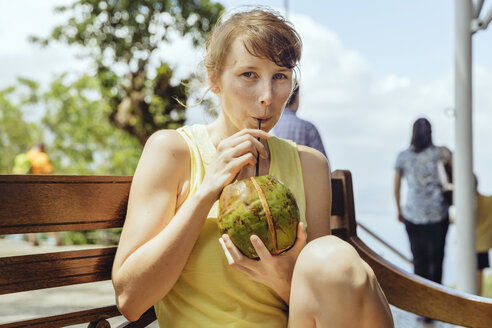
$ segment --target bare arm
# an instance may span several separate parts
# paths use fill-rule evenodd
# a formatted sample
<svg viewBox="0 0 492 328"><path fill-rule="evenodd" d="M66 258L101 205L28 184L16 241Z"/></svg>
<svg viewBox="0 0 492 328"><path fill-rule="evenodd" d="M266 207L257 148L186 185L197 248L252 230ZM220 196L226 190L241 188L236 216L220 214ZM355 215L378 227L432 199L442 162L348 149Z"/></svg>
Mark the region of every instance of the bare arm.
<svg viewBox="0 0 492 328"><path fill-rule="evenodd" d="M112 276L119 308L129 320L136 320L148 308L154 304L172 288L183 268L204 222L206 215L214 200L207 197L205 192L196 192L175 216L174 212L177 206L178 190L189 177L190 164L187 146L184 140L175 131L161 131L151 137L145 146L134 177L130 194L127 215L113 267Z"/></svg>
<svg viewBox="0 0 492 328"><path fill-rule="evenodd" d="M398 219L400 222L404 222L403 216L401 214L400 196L401 184L402 176L401 171L397 170L395 171L394 182L394 197L397 209L398 215Z"/></svg>
<svg viewBox="0 0 492 328"><path fill-rule="evenodd" d="M320 237L331 233L330 225L331 209L331 175L329 165L327 159L320 152L308 147L302 146L298 146L302 169L305 195L306 201L307 239L308 242Z"/></svg>

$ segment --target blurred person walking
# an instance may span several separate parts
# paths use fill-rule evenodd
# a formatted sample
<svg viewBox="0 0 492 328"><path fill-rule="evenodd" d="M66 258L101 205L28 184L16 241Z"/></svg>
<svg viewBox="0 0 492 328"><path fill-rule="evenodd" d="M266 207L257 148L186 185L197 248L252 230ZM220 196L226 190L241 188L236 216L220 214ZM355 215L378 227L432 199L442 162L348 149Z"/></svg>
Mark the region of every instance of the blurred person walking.
<svg viewBox="0 0 492 328"><path fill-rule="evenodd" d="M452 155L448 148L435 146L432 141L432 131L430 122L424 118L419 118L414 123L410 147L399 153L395 164L394 193L398 214L398 220L405 224L410 243L414 266L414 273L440 284L442 279L445 241L449 223L449 203L445 200L439 178L438 167L440 162L446 162L451 163ZM405 178L408 187L406 200L404 206L401 206L400 195L402 177ZM428 318L418 318L427 322L432 321Z"/></svg>

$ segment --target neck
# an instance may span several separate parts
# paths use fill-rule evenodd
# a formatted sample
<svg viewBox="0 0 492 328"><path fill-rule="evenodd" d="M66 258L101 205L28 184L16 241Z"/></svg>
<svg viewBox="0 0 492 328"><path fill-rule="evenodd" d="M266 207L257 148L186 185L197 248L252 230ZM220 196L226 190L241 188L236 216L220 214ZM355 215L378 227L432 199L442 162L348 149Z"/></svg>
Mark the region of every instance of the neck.
<svg viewBox="0 0 492 328"><path fill-rule="evenodd" d="M227 127L227 125L222 115L220 113L219 116L215 121L210 124L206 126L208 133L212 142L216 148L221 141L227 138L237 132Z"/></svg>

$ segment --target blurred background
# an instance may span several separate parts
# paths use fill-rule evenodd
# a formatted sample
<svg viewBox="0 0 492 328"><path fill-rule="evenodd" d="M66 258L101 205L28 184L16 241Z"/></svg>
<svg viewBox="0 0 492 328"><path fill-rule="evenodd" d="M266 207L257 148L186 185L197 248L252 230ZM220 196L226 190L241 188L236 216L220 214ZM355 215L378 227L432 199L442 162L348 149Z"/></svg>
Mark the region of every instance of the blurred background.
<svg viewBox="0 0 492 328"><path fill-rule="evenodd" d="M214 99L208 99L199 106L193 106L204 91L202 61L204 37L223 10L245 5L268 5L287 16L301 35L304 47L301 65L299 116L314 122L320 132L333 170L349 169L353 175L357 219L406 256L411 256L403 225L398 222L393 197L394 165L398 152L409 146L413 121L419 117L428 117L433 127L433 142L454 150L454 3L446 0L382 1L233 1L160 1L144 0L124 1L0 0L0 174L11 174L15 155L27 151L36 141L44 141L56 174L132 175L144 143L151 133L161 128L176 128L184 124L212 122L216 108ZM492 195L492 153L488 144L492 138L492 33L490 29L474 35L473 69L474 171L478 178L480 193ZM443 283L449 286L455 285L455 231L452 225L448 234ZM412 266L361 230L360 235L374 249L400 267L412 272ZM81 236L71 236L69 243L99 242L87 233ZM112 235L104 237L106 242L116 242ZM483 11L487 13L491 3L486 2ZM191 105L186 110L179 102Z"/></svg>

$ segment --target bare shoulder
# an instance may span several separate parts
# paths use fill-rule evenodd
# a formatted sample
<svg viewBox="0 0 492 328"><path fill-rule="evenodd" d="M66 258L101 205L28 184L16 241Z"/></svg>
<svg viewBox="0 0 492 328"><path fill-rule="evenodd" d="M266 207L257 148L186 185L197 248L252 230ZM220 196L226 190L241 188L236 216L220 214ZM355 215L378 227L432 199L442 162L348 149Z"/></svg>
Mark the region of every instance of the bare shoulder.
<svg viewBox="0 0 492 328"><path fill-rule="evenodd" d="M175 161L179 162L189 157L189 153L187 144L183 137L175 130L159 130L150 136L145 145L140 161L147 160L157 166L170 164L169 162Z"/></svg>
<svg viewBox="0 0 492 328"><path fill-rule="evenodd" d="M159 130L150 136L145 145L135 173L135 180L144 180L152 184L160 184L165 181L168 184L179 184L181 180L185 179L188 172L190 157L187 143L181 135L176 130Z"/></svg>
<svg viewBox="0 0 492 328"><path fill-rule="evenodd" d="M184 155L188 153L188 147L186 142L179 132L175 130L159 130L151 135L147 141L143 150L148 149L151 151L156 151L160 152L162 151L166 152L170 152L177 155Z"/></svg>
<svg viewBox="0 0 492 328"><path fill-rule="evenodd" d="M317 150L313 148L301 145L298 145L298 150L300 158L303 174L318 175L321 179L323 175L324 176L329 179L330 169L328 161L326 157L322 153Z"/></svg>

